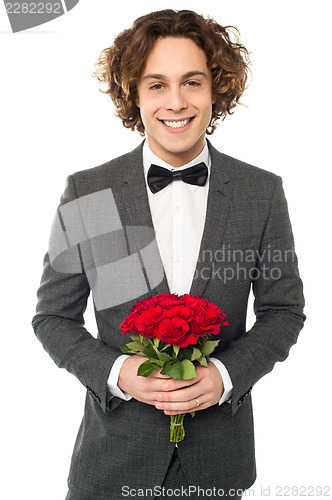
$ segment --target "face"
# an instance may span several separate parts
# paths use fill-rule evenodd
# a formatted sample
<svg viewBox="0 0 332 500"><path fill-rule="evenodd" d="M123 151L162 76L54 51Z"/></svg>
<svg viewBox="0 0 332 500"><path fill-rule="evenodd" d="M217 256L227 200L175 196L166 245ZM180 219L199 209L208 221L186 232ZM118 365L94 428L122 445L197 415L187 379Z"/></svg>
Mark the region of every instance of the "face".
<svg viewBox="0 0 332 500"><path fill-rule="evenodd" d="M212 94L211 73L207 66L205 53L191 39L168 37L157 41L149 55L141 78L137 85L138 95L136 103L139 108L149 146L158 157L175 167L183 165L195 158L203 149L206 130L211 120L213 99Z"/></svg>

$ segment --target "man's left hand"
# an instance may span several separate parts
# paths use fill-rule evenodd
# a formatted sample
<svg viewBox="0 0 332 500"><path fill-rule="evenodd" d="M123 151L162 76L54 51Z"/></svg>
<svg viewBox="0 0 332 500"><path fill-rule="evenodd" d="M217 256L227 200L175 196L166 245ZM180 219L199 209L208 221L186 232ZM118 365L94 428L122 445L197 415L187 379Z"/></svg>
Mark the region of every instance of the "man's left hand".
<svg viewBox="0 0 332 500"><path fill-rule="evenodd" d="M157 402L155 406L158 409L164 410L165 415L173 415L192 412L205 409L218 403L224 391L223 381L219 371L211 361L207 368L200 366L196 368L196 377L189 380L184 380L168 379L162 386L162 391L156 395Z"/></svg>

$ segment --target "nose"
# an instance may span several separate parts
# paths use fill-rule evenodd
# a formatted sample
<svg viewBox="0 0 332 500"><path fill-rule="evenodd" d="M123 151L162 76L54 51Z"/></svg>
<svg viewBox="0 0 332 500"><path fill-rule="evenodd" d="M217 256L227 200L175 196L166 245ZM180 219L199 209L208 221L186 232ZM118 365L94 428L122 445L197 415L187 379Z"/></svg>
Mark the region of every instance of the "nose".
<svg viewBox="0 0 332 500"><path fill-rule="evenodd" d="M182 110L187 108L187 103L184 95L181 88L171 88L167 94L167 97L165 105L166 109L178 112Z"/></svg>

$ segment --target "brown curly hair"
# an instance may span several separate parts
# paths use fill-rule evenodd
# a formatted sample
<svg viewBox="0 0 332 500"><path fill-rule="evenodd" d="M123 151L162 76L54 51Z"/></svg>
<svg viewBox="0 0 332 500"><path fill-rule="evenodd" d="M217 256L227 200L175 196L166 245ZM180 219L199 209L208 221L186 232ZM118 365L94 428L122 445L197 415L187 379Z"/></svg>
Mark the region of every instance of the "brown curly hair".
<svg viewBox="0 0 332 500"><path fill-rule="evenodd" d="M235 27L229 26L224 27L218 24L215 20L201 16L192 11L186 10L176 11L168 9L150 13L139 18L133 23L132 27L124 31L117 36L112 46L103 50L95 66L95 71L93 75L103 84L107 84L107 89L100 91L109 95L116 107L116 115L121 118L124 126L133 130L137 129L144 136L144 126L140 115L140 111L135 102L137 95L137 84L143 72L147 58L156 41L161 38L169 37L190 38L203 50L207 58L207 65L211 72L212 78L212 87L216 101L212 107L212 117L206 133L212 134L216 127L216 123L219 118L224 119L234 108L245 90L249 69L249 52L239 41L239 34ZM235 41L230 40L232 33L235 37Z"/></svg>

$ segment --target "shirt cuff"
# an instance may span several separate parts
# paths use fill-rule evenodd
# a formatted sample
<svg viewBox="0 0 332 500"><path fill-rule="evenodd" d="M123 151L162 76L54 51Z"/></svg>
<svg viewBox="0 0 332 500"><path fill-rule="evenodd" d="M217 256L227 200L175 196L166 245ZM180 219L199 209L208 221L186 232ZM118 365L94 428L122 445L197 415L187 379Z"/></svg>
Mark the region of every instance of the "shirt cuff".
<svg viewBox="0 0 332 500"><path fill-rule="evenodd" d="M222 362L216 358L210 357L210 360L218 369L222 378L224 387L224 391L220 400L219 401L219 405L220 405L227 401L231 398L232 395L233 385L230 377L228 371Z"/></svg>
<svg viewBox="0 0 332 500"><path fill-rule="evenodd" d="M121 390L118 386L118 380L120 371L123 364L126 359L130 357L130 356L124 354L119 356L114 363L110 372L107 384L108 389L112 395L117 397L123 400L128 401L133 397L125 392Z"/></svg>

